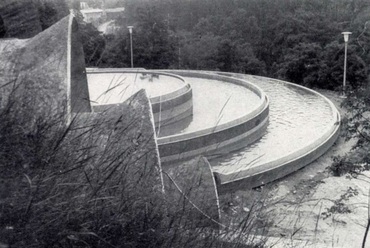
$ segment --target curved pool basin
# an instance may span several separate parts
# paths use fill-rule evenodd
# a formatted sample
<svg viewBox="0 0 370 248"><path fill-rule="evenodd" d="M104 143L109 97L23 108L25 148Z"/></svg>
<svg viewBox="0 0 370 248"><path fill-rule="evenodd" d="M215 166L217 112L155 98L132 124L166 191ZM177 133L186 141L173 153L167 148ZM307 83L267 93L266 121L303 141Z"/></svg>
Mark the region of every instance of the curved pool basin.
<svg viewBox="0 0 370 248"><path fill-rule="evenodd" d="M159 136L157 140L162 163L169 164L185 160L200 155L214 155L218 153L233 150L252 143L263 135L268 123L269 103L267 98L260 88L243 80L217 75L211 75L206 73L190 71L171 71L171 73L183 76L194 87L199 90L194 92L194 122L189 124L185 129L175 134L164 136ZM163 129L164 134L169 130Z"/></svg>
<svg viewBox="0 0 370 248"><path fill-rule="evenodd" d="M161 72L151 72L140 69L136 70L120 69L91 69L87 70L87 75L91 104L94 111L99 112L103 111L111 107L124 101L141 89L145 89L150 99L155 123L157 127L167 125L192 115L192 90L189 84L186 83L184 79L179 76L169 74Z"/></svg>
<svg viewBox="0 0 370 248"><path fill-rule="evenodd" d="M308 164L323 154L335 141L339 134L340 116L338 111L331 101L322 95L314 91L304 87L278 80L269 78L238 74L227 74L227 75L243 79L253 83L262 88L270 98L270 122L265 135L251 146L241 149L233 153L225 154L216 158L212 158L210 162L217 178L221 192L226 191L235 190L241 187L255 187L267 183L284 176L297 170Z"/></svg>

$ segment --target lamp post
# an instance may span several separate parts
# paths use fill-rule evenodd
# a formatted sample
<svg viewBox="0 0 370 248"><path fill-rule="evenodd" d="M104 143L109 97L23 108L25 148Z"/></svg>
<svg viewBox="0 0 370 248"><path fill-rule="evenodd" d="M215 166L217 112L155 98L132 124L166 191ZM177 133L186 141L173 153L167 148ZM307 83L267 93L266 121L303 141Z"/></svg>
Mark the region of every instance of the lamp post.
<svg viewBox="0 0 370 248"><path fill-rule="evenodd" d="M343 36L344 36L345 48L344 66L343 85L343 96L345 96L346 80L347 63L347 46L349 38L349 35L353 34L350 32L342 32Z"/></svg>
<svg viewBox="0 0 370 248"><path fill-rule="evenodd" d="M129 28L130 38L130 43L131 59L131 68L135 67L133 65L133 45L132 36L132 32L133 26L127 26L128 30Z"/></svg>

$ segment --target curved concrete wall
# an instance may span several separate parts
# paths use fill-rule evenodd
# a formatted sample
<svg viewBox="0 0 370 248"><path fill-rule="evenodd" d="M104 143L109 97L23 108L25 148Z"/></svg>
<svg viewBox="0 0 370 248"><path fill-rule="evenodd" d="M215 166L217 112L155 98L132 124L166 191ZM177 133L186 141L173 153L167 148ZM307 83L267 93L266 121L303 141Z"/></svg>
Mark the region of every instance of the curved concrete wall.
<svg viewBox="0 0 370 248"><path fill-rule="evenodd" d="M178 71L172 70L167 72L183 76L219 80L225 82L239 85L247 88L253 91L260 97L260 101L257 107L241 117L221 125L196 131L197 132L179 134L158 138L157 140L162 163L167 164L176 162L194 157L198 155L216 155L219 153L237 149L249 145L261 137L266 129L268 124L269 104L267 96L256 86L244 80L217 75L191 71Z"/></svg>
<svg viewBox="0 0 370 248"><path fill-rule="evenodd" d="M165 126L172 123L192 115L192 90L189 84L187 84L183 78L177 75L170 74L162 72L145 70L143 69L107 68L99 69L101 68L89 68L87 71L88 74L117 73L147 73L166 76L175 78L182 82L182 86L179 88L169 93L163 95L151 97L150 100L152 107L155 124L157 128L161 126ZM106 110L118 104L105 104L103 105L97 105L93 106L94 111L101 112Z"/></svg>
<svg viewBox="0 0 370 248"><path fill-rule="evenodd" d="M341 116L333 103L324 96L317 92L302 86L278 80L274 80L276 81L287 84L292 87L296 87L320 96L329 104L332 110L332 122L325 131L320 139L316 140L300 150L288 154L282 158L275 160L257 167L249 168L243 171L238 171L228 174L214 173L218 187L220 193L232 192L244 188L251 188L266 184L298 170L312 162L322 155L332 146L339 136Z"/></svg>
<svg viewBox="0 0 370 248"><path fill-rule="evenodd" d="M190 85L186 84L185 86L175 91L168 94L151 98L150 99L152 106L154 118L157 127L161 126L165 126L172 123L176 122L182 119L192 115L192 110L193 106L192 101L192 89Z"/></svg>

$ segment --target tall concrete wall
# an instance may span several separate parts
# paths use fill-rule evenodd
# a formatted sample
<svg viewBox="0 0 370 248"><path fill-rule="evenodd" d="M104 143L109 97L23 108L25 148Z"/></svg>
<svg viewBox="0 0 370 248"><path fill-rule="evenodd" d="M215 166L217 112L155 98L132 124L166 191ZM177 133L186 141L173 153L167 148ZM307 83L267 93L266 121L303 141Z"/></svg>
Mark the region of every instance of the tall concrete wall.
<svg viewBox="0 0 370 248"><path fill-rule="evenodd" d="M93 156L97 160L85 170L92 175L91 178L107 178L113 189L117 187L123 187L147 196L150 191L162 192L163 188L162 170L161 168L157 146L155 141L154 124L149 100L144 90L140 90L124 102L116 105L103 112L95 113L81 113L77 115L72 124L72 130L76 130L86 137L86 146L94 151ZM112 167L115 167L113 175L107 175L112 172ZM118 192L112 189L112 193ZM95 182L98 184L102 182Z"/></svg>
<svg viewBox="0 0 370 248"><path fill-rule="evenodd" d="M19 105L20 111L24 111L28 113L33 113L29 121L36 119L38 115L48 116L63 114L68 119L72 109L75 112L81 111L90 112L90 103L88 97L86 74L84 73L83 54L81 45L78 41L77 36L77 29L72 29L73 18L69 16L63 19L56 24L30 39L22 40L15 39L11 40L0 40L0 78L0 108L4 108L13 102Z"/></svg>
<svg viewBox="0 0 370 248"><path fill-rule="evenodd" d="M220 214L218 194L215 181L213 177L210 165L205 157L197 157L185 163L175 167L163 167L165 191L169 198L172 204L176 205L174 209L183 209L178 218L193 219L196 228L207 226L220 227Z"/></svg>
<svg viewBox="0 0 370 248"><path fill-rule="evenodd" d="M71 34L71 111L75 113L82 112L90 112L91 108L87 81L85 64L84 53L80 36L79 32L79 28L76 20L73 20Z"/></svg>

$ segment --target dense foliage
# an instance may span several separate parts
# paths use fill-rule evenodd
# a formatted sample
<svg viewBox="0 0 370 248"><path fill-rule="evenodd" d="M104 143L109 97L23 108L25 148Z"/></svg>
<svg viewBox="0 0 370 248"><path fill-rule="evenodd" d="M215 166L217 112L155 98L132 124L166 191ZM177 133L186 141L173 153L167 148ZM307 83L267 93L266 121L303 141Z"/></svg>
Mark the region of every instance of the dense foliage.
<svg viewBox="0 0 370 248"><path fill-rule="evenodd" d="M344 43L341 31L352 31L348 51L348 82L353 85L359 85L365 83L368 73L366 67L370 60L368 43L369 35L366 26L370 19L369 2L362 0L307 0L303 1L293 0L188 0L158 0L154 1L144 0L127 0L125 6L126 21L116 22L123 27L118 35L106 37L106 50L101 54L102 58L99 63L91 60L90 65L107 67L130 66L129 55L129 36L126 25L134 25L134 61L136 67L160 68L205 69L257 74L281 78L307 86L334 89L340 86L342 81L344 53Z"/></svg>
<svg viewBox="0 0 370 248"><path fill-rule="evenodd" d="M356 176L366 170L370 170L370 155L369 151L370 143L370 126L369 122L370 114L370 104L369 89L367 86L363 86L347 91L347 96L342 105L342 107L346 109L347 113L343 121L343 135L347 141L351 140L354 141L351 152L343 156L333 157L333 163L329 168L333 175L338 176L349 174Z"/></svg>

